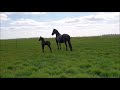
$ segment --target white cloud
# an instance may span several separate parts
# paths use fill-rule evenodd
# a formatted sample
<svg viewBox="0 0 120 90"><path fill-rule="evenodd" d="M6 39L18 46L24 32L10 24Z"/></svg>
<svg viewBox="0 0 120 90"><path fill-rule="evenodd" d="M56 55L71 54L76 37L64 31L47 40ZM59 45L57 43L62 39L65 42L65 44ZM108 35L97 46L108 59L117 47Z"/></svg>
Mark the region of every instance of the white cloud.
<svg viewBox="0 0 120 90"><path fill-rule="evenodd" d="M6 21L11 19L7 16L14 14L19 14L24 15L22 14L27 15L43 15L48 13L46 12L0 12L0 21Z"/></svg>
<svg viewBox="0 0 120 90"><path fill-rule="evenodd" d="M48 22L39 22L32 19L27 19L21 18L21 19L14 21L11 22L10 25L15 28L20 27L23 29L23 28L26 29L26 28L33 29L46 29L47 28L48 30L49 25L48 27Z"/></svg>
<svg viewBox="0 0 120 90"><path fill-rule="evenodd" d="M39 37L40 35L44 37L56 37L51 35L53 27L54 28L56 28L61 34L66 33L70 35L71 36L92 36L106 34L118 34L119 32L119 23L120 25L119 19L120 19L119 15L120 13L118 12L98 12L100 13L95 13L91 15L79 17L69 18L71 17L62 18L64 19L48 22L39 22L35 20L31 19L29 19L21 18L15 21L11 21L9 27L2 27L2 38L14 38L19 37L17 38L32 37ZM39 14L37 13L39 12L35 13L33 14ZM44 12L43 14L45 14Z"/></svg>
<svg viewBox="0 0 120 90"><path fill-rule="evenodd" d="M27 19L21 18L21 19L14 21L13 20L10 24L14 26L25 26L38 25L40 23L36 21L31 19Z"/></svg>
<svg viewBox="0 0 120 90"><path fill-rule="evenodd" d="M72 25L76 24L74 25L79 24L105 24L106 22L106 24L119 22L119 13L114 12L110 13L106 12L107 13L97 13L93 15L83 16L84 17L70 18L68 17L57 21L53 21L52 23L56 23L57 25L61 24L62 25L69 25L74 24Z"/></svg>
<svg viewBox="0 0 120 90"><path fill-rule="evenodd" d="M92 36L96 35L109 34L117 34L119 33L119 29L120 21L119 23L120 18L119 15L120 13L113 12L111 13L108 12L104 13L98 13L91 15L74 18L69 18L69 17L56 21L52 21L51 24L53 26L60 31L62 32L60 33L68 33L73 36Z"/></svg>
<svg viewBox="0 0 120 90"><path fill-rule="evenodd" d="M6 21L11 19L7 17L9 16L8 15L4 13L0 13L0 21Z"/></svg>

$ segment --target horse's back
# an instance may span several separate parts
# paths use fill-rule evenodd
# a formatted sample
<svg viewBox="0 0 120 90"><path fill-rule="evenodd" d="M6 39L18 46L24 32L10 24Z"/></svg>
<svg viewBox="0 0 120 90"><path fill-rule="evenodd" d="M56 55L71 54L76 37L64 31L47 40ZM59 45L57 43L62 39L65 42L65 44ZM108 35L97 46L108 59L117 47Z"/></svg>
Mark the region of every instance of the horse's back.
<svg viewBox="0 0 120 90"><path fill-rule="evenodd" d="M69 38L71 37L67 34L64 34L61 36L67 40L71 39Z"/></svg>
<svg viewBox="0 0 120 90"><path fill-rule="evenodd" d="M67 34L64 34L61 36L66 37L71 37Z"/></svg>
<svg viewBox="0 0 120 90"><path fill-rule="evenodd" d="M65 34L61 35L56 38L57 40L57 41L62 43L66 41L70 40L70 36L68 34Z"/></svg>

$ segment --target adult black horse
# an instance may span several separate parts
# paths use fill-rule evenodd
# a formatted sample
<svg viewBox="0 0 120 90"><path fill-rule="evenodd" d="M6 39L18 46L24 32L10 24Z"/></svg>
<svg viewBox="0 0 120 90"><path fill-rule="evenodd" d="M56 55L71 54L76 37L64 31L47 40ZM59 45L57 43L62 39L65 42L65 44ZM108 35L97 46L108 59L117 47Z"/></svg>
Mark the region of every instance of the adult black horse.
<svg viewBox="0 0 120 90"><path fill-rule="evenodd" d="M72 52L72 46L70 40L70 36L67 34L62 34L62 35L55 29L53 29L52 35L56 34L56 41L58 49L59 49L59 46L61 50L61 43L65 43L66 48L66 52L68 50L67 47L67 42L68 42L69 47Z"/></svg>

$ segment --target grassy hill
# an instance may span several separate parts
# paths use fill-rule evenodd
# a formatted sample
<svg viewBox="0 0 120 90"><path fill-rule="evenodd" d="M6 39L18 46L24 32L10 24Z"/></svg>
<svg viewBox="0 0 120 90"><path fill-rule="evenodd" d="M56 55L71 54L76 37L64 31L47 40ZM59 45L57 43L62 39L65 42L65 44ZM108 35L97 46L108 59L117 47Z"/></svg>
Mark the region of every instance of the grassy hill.
<svg viewBox="0 0 120 90"><path fill-rule="evenodd" d="M49 48L45 46L45 51L46 52L42 53L41 45L37 38L12 40L0 40L0 78L110 78L108 77L116 78L120 77L120 37L113 37L106 36L102 37L72 37L71 40L73 48L73 51L65 51L65 45L61 43L62 50L58 50L56 44L55 39L53 38L47 38L44 40L48 40L51 42L52 48L53 53L50 53Z"/></svg>

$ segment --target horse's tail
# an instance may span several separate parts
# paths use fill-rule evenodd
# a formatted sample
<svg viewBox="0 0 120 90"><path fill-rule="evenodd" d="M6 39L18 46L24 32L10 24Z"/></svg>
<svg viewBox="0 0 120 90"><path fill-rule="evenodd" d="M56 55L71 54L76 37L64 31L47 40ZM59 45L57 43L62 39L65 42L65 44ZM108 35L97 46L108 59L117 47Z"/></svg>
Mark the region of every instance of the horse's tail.
<svg viewBox="0 0 120 90"><path fill-rule="evenodd" d="M69 38L68 43L69 47L72 52L72 46Z"/></svg>

